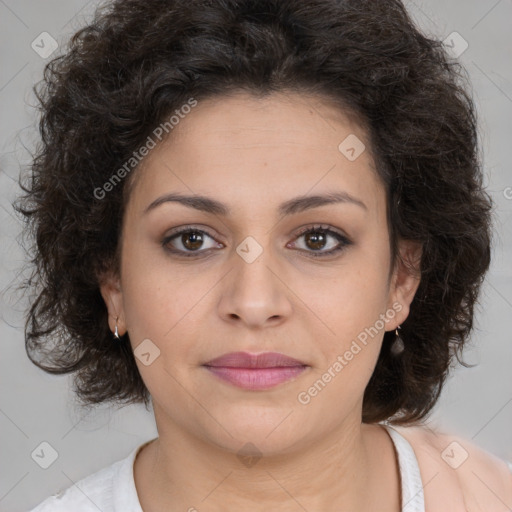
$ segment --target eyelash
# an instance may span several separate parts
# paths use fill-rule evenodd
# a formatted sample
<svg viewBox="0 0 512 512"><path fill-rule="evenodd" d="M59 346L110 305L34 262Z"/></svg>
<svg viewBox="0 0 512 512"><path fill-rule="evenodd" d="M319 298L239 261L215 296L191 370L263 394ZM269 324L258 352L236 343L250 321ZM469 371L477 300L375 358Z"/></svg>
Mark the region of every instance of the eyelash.
<svg viewBox="0 0 512 512"><path fill-rule="evenodd" d="M307 252L311 256L315 258L319 258L331 256L336 253L340 252L352 243L347 237L331 229L327 226L319 225L315 225L303 229L296 235L296 239L310 233L317 233L319 232L330 235L337 239L340 243L340 245L334 249L322 252L300 250ZM168 244L174 239L185 233L199 233L214 239L209 233L201 229L196 228L193 226L187 226L176 231L165 237L162 241L162 245L166 251L185 257L203 257L197 255L202 252L206 252L210 250L203 251L183 251L169 248Z"/></svg>

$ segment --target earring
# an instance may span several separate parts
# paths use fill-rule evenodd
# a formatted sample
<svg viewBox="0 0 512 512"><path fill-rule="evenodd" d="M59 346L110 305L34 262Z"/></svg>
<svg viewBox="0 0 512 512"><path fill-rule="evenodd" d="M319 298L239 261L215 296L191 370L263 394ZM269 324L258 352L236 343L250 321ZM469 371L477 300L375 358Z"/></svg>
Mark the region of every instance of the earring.
<svg viewBox="0 0 512 512"><path fill-rule="evenodd" d="M118 327L117 323L118 317L116 317L115 324L115 329L114 336L116 339L120 339L120 337L118 331Z"/></svg>
<svg viewBox="0 0 512 512"><path fill-rule="evenodd" d="M399 355L403 352L405 348L404 343L397 330L401 328L400 327L399 325L395 331L395 333L396 337L390 349L391 353L395 356Z"/></svg>

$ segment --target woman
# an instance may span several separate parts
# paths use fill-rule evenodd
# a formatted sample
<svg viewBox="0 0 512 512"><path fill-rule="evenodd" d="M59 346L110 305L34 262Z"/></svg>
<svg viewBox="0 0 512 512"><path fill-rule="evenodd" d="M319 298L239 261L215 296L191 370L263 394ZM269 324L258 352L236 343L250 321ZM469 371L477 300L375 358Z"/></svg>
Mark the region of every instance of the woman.
<svg viewBox="0 0 512 512"><path fill-rule="evenodd" d="M42 144L19 207L36 237L36 266L31 284L40 286L26 323L27 350L34 363L50 373L74 373L77 395L85 404L151 402L159 435L131 452L127 457L42 502L34 511L287 510L427 511L508 510L512 505L512 475L510 465L463 439L428 429L422 422L436 404L454 355L458 359L472 328L474 304L490 261L491 200L482 187L474 106L465 89L460 66L446 55L441 43L419 33L399 1L272 0L203 2L118 0L99 10L92 24L77 32L66 55L49 63L38 96L42 105Z"/></svg>

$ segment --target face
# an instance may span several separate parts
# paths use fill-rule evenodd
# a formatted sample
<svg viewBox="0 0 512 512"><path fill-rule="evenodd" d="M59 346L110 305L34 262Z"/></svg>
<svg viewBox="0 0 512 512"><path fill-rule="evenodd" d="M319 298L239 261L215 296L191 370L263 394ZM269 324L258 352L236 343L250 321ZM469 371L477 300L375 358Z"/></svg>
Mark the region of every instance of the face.
<svg viewBox="0 0 512 512"><path fill-rule="evenodd" d="M169 140L152 149L137 172L125 214L122 238L120 277L104 281L101 290L110 314L112 331L117 316L120 334L128 332L141 376L151 392L159 434L176 429L234 453L249 441L264 453L283 453L334 434L339 428L361 422L363 393L375 367L384 333L395 329L406 317L419 281L399 266L391 268L385 189L376 172L365 133L353 120L321 99L300 95L274 95L263 100L242 94L200 102L174 127ZM230 352L278 352L301 362L304 367L287 372L274 368L278 380L264 388L247 388L223 379L204 364ZM171 201L170 195L205 196L222 206L204 208L208 203ZM418 248L403 241L400 248L404 257L417 260ZM337 194L338 202L294 200Z"/></svg>

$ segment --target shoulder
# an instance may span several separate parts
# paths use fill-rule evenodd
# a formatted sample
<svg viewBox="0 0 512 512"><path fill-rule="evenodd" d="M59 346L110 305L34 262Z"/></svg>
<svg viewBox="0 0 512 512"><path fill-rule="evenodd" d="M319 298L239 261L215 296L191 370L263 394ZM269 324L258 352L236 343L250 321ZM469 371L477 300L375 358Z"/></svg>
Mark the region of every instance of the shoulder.
<svg viewBox="0 0 512 512"><path fill-rule="evenodd" d="M72 485L49 497L28 512L31 512L81 512L98 512L99 509L103 512L113 512L115 509L116 495L119 491L118 486L124 482L119 481L123 471L129 462L130 456L126 458L118 461L78 481Z"/></svg>
<svg viewBox="0 0 512 512"><path fill-rule="evenodd" d="M512 507L512 470L508 463L463 437L424 426L393 427L410 443L417 457L424 489L426 512L436 512L440 510L479 512L492 510L496 512L508 512Z"/></svg>

